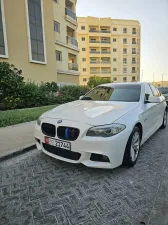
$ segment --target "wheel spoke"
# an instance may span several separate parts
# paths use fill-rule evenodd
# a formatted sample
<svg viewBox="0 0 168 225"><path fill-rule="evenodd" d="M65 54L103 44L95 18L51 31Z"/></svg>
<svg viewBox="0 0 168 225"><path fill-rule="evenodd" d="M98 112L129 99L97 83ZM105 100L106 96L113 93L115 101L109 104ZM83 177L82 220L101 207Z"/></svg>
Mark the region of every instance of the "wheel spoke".
<svg viewBox="0 0 168 225"><path fill-rule="evenodd" d="M131 155L132 161L135 161L138 155L140 146L140 140L139 133L137 132L135 133L134 134L132 138L131 149Z"/></svg>

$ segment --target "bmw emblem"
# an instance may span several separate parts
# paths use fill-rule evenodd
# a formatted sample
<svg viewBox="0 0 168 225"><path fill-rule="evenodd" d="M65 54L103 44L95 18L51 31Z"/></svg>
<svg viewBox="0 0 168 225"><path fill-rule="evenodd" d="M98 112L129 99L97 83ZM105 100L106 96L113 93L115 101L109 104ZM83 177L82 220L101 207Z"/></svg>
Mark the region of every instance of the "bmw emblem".
<svg viewBox="0 0 168 225"><path fill-rule="evenodd" d="M58 120L57 122L58 124L62 123L62 120Z"/></svg>

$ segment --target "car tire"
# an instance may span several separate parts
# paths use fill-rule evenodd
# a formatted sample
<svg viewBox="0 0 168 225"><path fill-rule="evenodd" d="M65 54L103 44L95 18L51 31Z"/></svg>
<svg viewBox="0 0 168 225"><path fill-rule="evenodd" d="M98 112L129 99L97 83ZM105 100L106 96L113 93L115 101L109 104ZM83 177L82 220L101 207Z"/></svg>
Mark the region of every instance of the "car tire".
<svg viewBox="0 0 168 225"><path fill-rule="evenodd" d="M163 122L160 128L163 129L165 129L167 125L167 113L168 113L166 108L164 114L163 118Z"/></svg>
<svg viewBox="0 0 168 225"><path fill-rule="evenodd" d="M137 161L139 155L141 142L141 132L139 128L140 127L135 126L128 140L125 151L123 161L123 165L126 166L131 167L135 165ZM137 142L136 140L137 138Z"/></svg>

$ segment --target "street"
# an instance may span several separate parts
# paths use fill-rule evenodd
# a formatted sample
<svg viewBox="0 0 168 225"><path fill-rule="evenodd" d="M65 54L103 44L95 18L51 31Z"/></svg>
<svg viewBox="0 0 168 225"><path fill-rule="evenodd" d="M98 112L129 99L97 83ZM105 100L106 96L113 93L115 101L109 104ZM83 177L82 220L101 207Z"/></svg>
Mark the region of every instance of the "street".
<svg viewBox="0 0 168 225"><path fill-rule="evenodd" d="M132 168L121 167L114 170L109 170L91 169L84 166L71 164L56 160L49 157L43 153L36 150L9 159L0 163L0 225L140 225L138 224L162 225L166 225L166 209L163 205L168 205L168 199L165 198L168 196L168 168L166 166L168 159L168 149L167 145L168 133L168 128L164 130L160 130L154 135L143 145L137 164ZM161 216L158 218L157 213Z"/></svg>

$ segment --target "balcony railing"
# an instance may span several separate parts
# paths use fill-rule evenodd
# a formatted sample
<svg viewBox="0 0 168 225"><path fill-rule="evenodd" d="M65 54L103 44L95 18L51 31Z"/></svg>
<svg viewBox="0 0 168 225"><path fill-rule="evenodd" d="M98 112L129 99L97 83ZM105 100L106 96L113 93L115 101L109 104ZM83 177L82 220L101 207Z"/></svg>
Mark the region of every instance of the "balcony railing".
<svg viewBox="0 0 168 225"><path fill-rule="evenodd" d="M132 50L132 54L137 54L137 52L133 51Z"/></svg>
<svg viewBox="0 0 168 225"><path fill-rule="evenodd" d="M110 40L101 40L101 43L108 44L112 43L111 42Z"/></svg>
<svg viewBox="0 0 168 225"><path fill-rule="evenodd" d="M89 32L98 33L99 33L99 30L89 30Z"/></svg>
<svg viewBox="0 0 168 225"><path fill-rule="evenodd" d="M78 64L74 63L69 63L68 66L69 66L69 70L79 71L78 70Z"/></svg>
<svg viewBox="0 0 168 225"><path fill-rule="evenodd" d="M123 61L123 64L127 64L127 61Z"/></svg>
<svg viewBox="0 0 168 225"><path fill-rule="evenodd" d="M127 52L123 52L123 54L127 54Z"/></svg>
<svg viewBox="0 0 168 225"><path fill-rule="evenodd" d="M136 61L132 61L132 64L136 64Z"/></svg>
<svg viewBox="0 0 168 225"><path fill-rule="evenodd" d="M90 40L89 43L100 43L100 41L94 40Z"/></svg>
<svg viewBox="0 0 168 225"><path fill-rule="evenodd" d="M133 31L132 34L137 34L137 32L135 31Z"/></svg>
<svg viewBox="0 0 168 225"><path fill-rule="evenodd" d="M111 74L111 71L101 71L102 74Z"/></svg>
<svg viewBox="0 0 168 225"><path fill-rule="evenodd" d="M111 64L111 61L101 61L101 64Z"/></svg>
<svg viewBox="0 0 168 225"><path fill-rule="evenodd" d="M91 74L100 74L100 72L98 71L90 71Z"/></svg>
<svg viewBox="0 0 168 225"><path fill-rule="evenodd" d="M127 42L123 42L123 44L127 44Z"/></svg>
<svg viewBox="0 0 168 225"><path fill-rule="evenodd" d="M136 41L133 41L132 44L137 44Z"/></svg>
<svg viewBox="0 0 168 225"><path fill-rule="evenodd" d="M73 45L77 47L78 47L78 43L76 39L72 37L68 36L67 37L67 44Z"/></svg>
<svg viewBox="0 0 168 225"><path fill-rule="evenodd" d="M105 51L100 52L103 54L111 54L111 52Z"/></svg>
<svg viewBox="0 0 168 225"><path fill-rule="evenodd" d="M90 61L90 64L100 64L100 61Z"/></svg>
<svg viewBox="0 0 168 225"><path fill-rule="evenodd" d="M77 21L76 13L75 13L71 10L69 8L65 8L65 14L73 19Z"/></svg>
<svg viewBox="0 0 168 225"><path fill-rule="evenodd" d="M134 70L132 70L132 73L136 73L136 71Z"/></svg>
<svg viewBox="0 0 168 225"><path fill-rule="evenodd" d="M110 33L112 31L106 30L102 30L99 32L104 33Z"/></svg>
<svg viewBox="0 0 168 225"><path fill-rule="evenodd" d="M100 54L100 51L90 51L91 54Z"/></svg>

